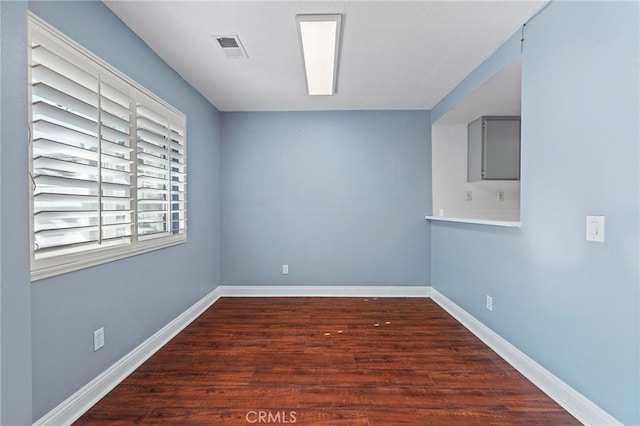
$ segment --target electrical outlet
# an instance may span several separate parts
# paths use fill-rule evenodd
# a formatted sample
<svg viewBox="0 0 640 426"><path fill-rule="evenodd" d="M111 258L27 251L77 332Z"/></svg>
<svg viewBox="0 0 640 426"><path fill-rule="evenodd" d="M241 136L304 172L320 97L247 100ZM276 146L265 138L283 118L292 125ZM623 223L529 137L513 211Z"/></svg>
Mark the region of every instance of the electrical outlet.
<svg viewBox="0 0 640 426"><path fill-rule="evenodd" d="M288 265L282 265L282 274L284 275L288 275L289 273Z"/></svg>
<svg viewBox="0 0 640 426"><path fill-rule="evenodd" d="M468 201L472 201L473 198L472 191L466 191L465 196L465 200Z"/></svg>
<svg viewBox="0 0 640 426"><path fill-rule="evenodd" d="M490 311L494 310L493 309L493 300L491 296L489 295L487 295L486 298L486 309Z"/></svg>
<svg viewBox="0 0 640 426"><path fill-rule="evenodd" d="M498 191L497 194L497 201L500 202L504 202L505 198L504 193L503 191Z"/></svg>
<svg viewBox="0 0 640 426"><path fill-rule="evenodd" d="M99 329L94 331L94 352L98 350L103 347L105 343L104 332L104 326Z"/></svg>

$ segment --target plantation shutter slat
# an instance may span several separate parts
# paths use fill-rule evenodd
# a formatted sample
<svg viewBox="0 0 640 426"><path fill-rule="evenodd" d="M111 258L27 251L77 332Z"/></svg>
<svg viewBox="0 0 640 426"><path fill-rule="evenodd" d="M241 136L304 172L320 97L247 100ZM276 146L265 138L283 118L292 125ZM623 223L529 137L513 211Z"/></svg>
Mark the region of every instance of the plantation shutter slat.
<svg viewBox="0 0 640 426"><path fill-rule="evenodd" d="M98 227L74 227L72 232L68 232L68 229L63 228L47 231L37 232L38 239L37 244L39 250L45 249L49 249L53 247L66 247L78 244L97 241L98 237Z"/></svg>
<svg viewBox="0 0 640 426"><path fill-rule="evenodd" d="M38 138L33 150L36 157L48 155L54 158L75 158L79 161L93 161L97 163L98 156L96 151L83 148L68 144L55 141L48 139Z"/></svg>
<svg viewBox="0 0 640 426"><path fill-rule="evenodd" d="M46 139L63 144L75 146L84 149L92 151L97 151L98 141L94 136L81 132L53 123L40 119L33 120L33 136L34 142L38 142L39 139ZM46 148L41 146L37 143L34 143L34 149L43 148L46 152Z"/></svg>
<svg viewBox="0 0 640 426"><path fill-rule="evenodd" d="M102 149L103 153L117 157L122 158L127 158L127 159L131 158L130 155L133 149L121 143L113 142L103 138L102 141Z"/></svg>
<svg viewBox="0 0 640 426"><path fill-rule="evenodd" d="M128 106L122 106L127 104L126 102L122 104L118 102L122 101L114 101L109 97L104 94L111 91L108 90L103 90L102 95L103 95L102 104L101 106L104 111L114 116L123 118L130 115L131 113L129 110ZM114 98L119 97L116 95L115 97L113 93L110 95ZM106 89L106 84L102 89ZM124 120L128 123L130 121Z"/></svg>
<svg viewBox="0 0 640 426"><path fill-rule="evenodd" d="M50 156L38 156L33 161L34 175L37 181L38 176L45 175L67 177L92 181L97 181L97 162L80 158L68 157L58 158L54 157L55 153L50 153Z"/></svg>
<svg viewBox="0 0 640 426"><path fill-rule="evenodd" d="M138 127L141 131L141 134L156 135L160 138L157 141L160 146L164 146L168 141L165 139L167 130L166 123L166 117L162 117L161 115L153 113L147 108L143 106L139 106L138 111Z"/></svg>
<svg viewBox="0 0 640 426"><path fill-rule="evenodd" d="M74 97L44 83L37 83L33 85L33 92L34 99L38 98L63 106L68 109L85 116L94 117L96 116L96 106Z"/></svg>
<svg viewBox="0 0 640 426"><path fill-rule="evenodd" d="M75 195L97 195L97 186L94 182L54 176L40 175L37 179L36 195L43 193Z"/></svg>
<svg viewBox="0 0 640 426"><path fill-rule="evenodd" d="M45 38L40 38L37 33L33 38L33 44L31 52L31 58L33 66L40 64L49 70L59 74L64 78L69 86L83 86L93 91L97 90L95 83L95 68L85 61L79 60L78 56L69 50L50 40ZM65 90L71 94L75 94L74 90ZM80 62L78 67L75 63ZM84 69L80 66L89 68Z"/></svg>
<svg viewBox="0 0 640 426"><path fill-rule="evenodd" d="M92 212L97 215L98 197L87 195L76 195L56 193L39 193L34 196L34 211L36 217L39 218L38 213L55 212L69 212L73 213L77 211ZM69 218L72 219L76 214L69 214ZM40 227L36 220L36 228Z"/></svg>
<svg viewBox="0 0 640 426"><path fill-rule="evenodd" d="M40 64L41 65L34 65L32 69L32 79L34 86L38 83L45 82L49 86L77 99L89 103L95 98L95 91L88 88L78 83L66 76L48 68L44 65ZM92 87L96 82L90 81Z"/></svg>
<svg viewBox="0 0 640 426"><path fill-rule="evenodd" d="M66 212L59 212L47 211L39 214L38 226L35 230L36 232L40 231L71 228L94 226L98 224L98 217L92 212L74 212L74 216L70 217Z"/></svg>
<svg viewBox="0 0 640 426"><path fill-rule="evenodd" d="M123 146L127 146L128 144L129 134L125 132L115 129L109 127L105 125L103 120L101 128L101 134L103 139L116 144Z"/></svg>
<svg viewBox="0 0 640 426"><path fill-rule="evenodd" d="M166 155L166 149L167 143L166 134L157 133L147 130L143 128L138 128L138 136L140 140L146 142L145 146L147 146L151 149L157 152L161 153L161 155ZM137 121L140 122L140 119Z"/></svg>
<svg viewBox="0 0 640 426"><path fill-rule="evenodd" d="M60 125L69 129L80 131L92 136L96 136L97 125L95 119L97 115L97 110L94 110L93 116L94 120L62 108L70 108L70 106L56 106L40 101L35 101L32 107L33 115L35 120L41 119L52 123Z"/></svg>

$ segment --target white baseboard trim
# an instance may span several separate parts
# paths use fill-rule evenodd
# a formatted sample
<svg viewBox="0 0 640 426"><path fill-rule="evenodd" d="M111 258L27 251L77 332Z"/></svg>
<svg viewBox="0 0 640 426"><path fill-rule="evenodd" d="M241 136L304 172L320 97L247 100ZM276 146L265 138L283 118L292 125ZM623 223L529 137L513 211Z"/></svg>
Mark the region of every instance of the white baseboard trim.
<svg viewBox="0 0 640 426"><path fill-rule="evenodd" d="M219 286L98 376L37 421L33 426L49 426L70 425L156 352L161 348L221 297L400 297L422 297L431 298L506 361L560 405L585 425L622 425L619 421L537 363L446 297L430 286L232 286Z"/></svg>
<svg viewBox="0 0 640 426"><path fill-rule="evenodd" d="M500 356L529 380L582 423L586 425L623 425L619 421L587 398L554 375L467 312L432 287L431 292L431 298Z"/></svg>
<svg viewBox="0 0 640 426"><path fill-rule="evenodd" d="M70 425L94 405L110 391L187 326L221 297L219 289L215 289L138 346L52 410L34 423L34 426L50 426Z"/></svg>
<svg viewBox="0 0 640 426"><path fill-rule="evenodd" d="M431 286L241 286L227 285L218 287L222 296L231 297L424 297L428 298L431 294Z"/></svg>

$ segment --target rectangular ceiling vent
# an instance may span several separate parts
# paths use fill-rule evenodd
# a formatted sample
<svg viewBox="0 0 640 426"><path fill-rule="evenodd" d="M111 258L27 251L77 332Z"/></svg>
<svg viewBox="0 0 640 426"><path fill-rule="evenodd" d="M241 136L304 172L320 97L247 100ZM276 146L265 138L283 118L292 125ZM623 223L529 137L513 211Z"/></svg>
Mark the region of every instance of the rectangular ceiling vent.
<svg viewBox="0 0 640 426"><path fill-rule="evenodd" d="M238 36L236 35L222 35L220 36L212 36L220 47L226 58L230 59L249 58Z"/></svg>

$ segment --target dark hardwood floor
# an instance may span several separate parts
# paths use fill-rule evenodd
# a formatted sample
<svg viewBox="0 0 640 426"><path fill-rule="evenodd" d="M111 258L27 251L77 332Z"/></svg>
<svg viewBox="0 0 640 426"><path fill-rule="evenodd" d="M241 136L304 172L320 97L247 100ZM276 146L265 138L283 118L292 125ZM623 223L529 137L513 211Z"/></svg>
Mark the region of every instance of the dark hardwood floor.
<svg viewBox="0 0 640 426"><path fill-rule="evenodd" d="M157 424L204 425L231 424L370 425L509 425L522 424L561 425L580 424L576 420L499 357L430 299L418 298L222 298L77 421L77 425Z"/></svg>

